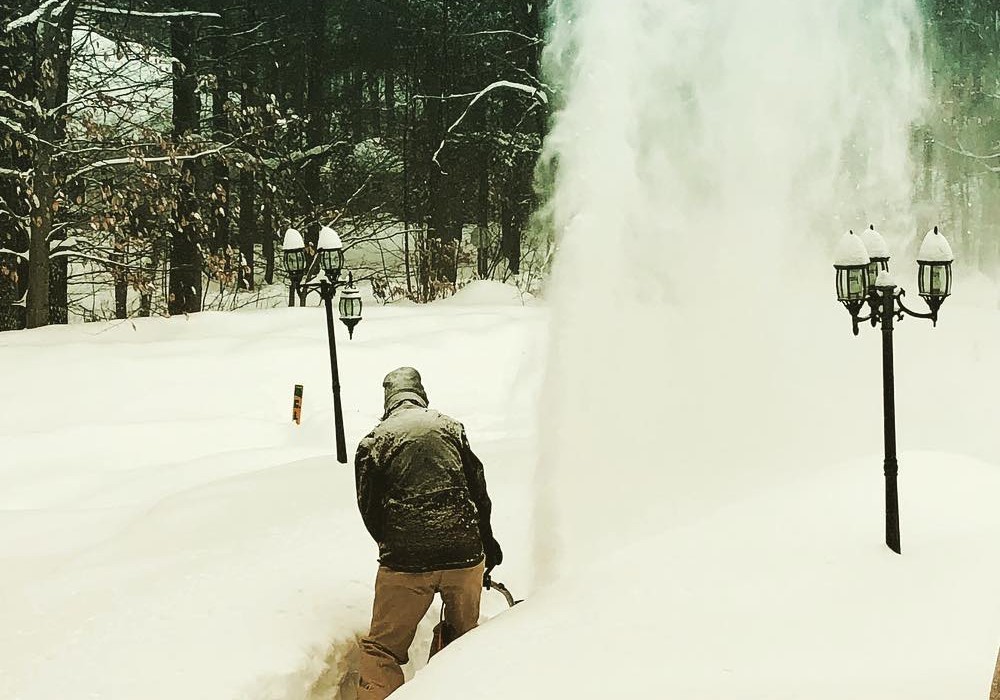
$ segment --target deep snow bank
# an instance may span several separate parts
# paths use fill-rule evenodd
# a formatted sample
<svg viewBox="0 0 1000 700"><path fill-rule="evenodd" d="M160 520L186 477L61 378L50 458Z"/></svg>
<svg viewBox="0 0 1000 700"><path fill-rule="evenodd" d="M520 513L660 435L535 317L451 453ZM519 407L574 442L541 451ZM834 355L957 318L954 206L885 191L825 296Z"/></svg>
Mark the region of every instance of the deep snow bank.
<svg viewBox="0 0 1000 700"><path fill-rule="evenodd" d="M521 606L490 622L447 650L398 693L399 700L627 697L762 700L844 700L981 700L987 696L1000 636L1000 557L996 556L1000 532L1000 466L952 454L908 452L901 454L902 557L882 546L882 466L876 457L804 471L800 480L732 505L668 533L633 542L612 555L559 580Z"/></svg>

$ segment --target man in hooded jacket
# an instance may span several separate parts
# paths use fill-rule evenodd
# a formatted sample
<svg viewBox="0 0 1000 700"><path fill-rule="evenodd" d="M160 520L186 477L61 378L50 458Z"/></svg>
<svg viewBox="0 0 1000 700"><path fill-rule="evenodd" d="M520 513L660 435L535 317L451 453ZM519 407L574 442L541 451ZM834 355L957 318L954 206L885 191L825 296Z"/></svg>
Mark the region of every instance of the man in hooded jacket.
<svg viewBox="0 0 1000 700"><path fill-rule="evenodd" d="M418 624L432 603L435 593L442 594L445 621L454 639L477 626L483 575L502 561L502 551L493 536L490 520L491 508L482 464L472 451L462 423L430 408L418 371L404 366L389 373L384 380L385 411L381 422L358 446L355 461L358 506L365 526L379 547L379 567L376 579L372 621L369 634L361 642L359 700L381 700L404 683L400 664L405 664Z"/></svg>

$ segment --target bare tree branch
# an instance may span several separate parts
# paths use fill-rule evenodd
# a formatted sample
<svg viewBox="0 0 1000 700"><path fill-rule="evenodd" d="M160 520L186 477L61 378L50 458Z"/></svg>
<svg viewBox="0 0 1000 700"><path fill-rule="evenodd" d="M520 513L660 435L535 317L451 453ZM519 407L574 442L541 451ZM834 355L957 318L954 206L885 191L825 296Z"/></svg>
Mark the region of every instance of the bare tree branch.
<svg viewBox="0 0 1000 700"><path fill-rule="evenodd" d="M544 90L521 83L504 80L499 80L489 85L475 95L462 114L446 131L443 139L432 157L432 161L444 172L438 158L445 145L446 139L463 121L477 102L483 97L495 89L508 88L524 92L544 104L548 104L548 97Z"/></svg>
<svg viewBox="0 0 1000 700"><path fill-rule="evenodd" d="M97 169L122 165L173 162L193 160L219 154L235 145L237 141L232 142L192 154L161 156L151 157L133 156L97 161L75 171L67 176L66 181L70 182L82 175Z"/></svg>
<svg viewBox="0 0 1000 700"><path fill-rule="evenodd" d="M221 15L212 12L190 11L176 11L154 12L89 5L79 7L79 11L100 14L122 15L139 17L156 18L173 18L196 17L221 19Z"/></svg>

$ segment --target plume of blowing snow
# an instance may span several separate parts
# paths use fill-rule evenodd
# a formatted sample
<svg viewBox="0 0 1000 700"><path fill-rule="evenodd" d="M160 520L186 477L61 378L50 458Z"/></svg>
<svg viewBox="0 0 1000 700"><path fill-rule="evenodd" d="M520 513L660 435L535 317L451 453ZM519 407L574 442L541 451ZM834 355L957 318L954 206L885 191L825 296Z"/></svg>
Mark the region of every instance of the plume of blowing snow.
<svg viewBox="0 0 1000 700"><path fill-rule="evenodd" d="M831 245L844 230L874 221L887 233L911 230L910 128L925 104L920 13L914 0L763 0L754 3L725 0L555 0L551 12L550 79L563 89L546 154L558 168L551 206L561 239L552 284L553 324L536 516L541 575L565 572L617 540L641 536L655 521L661 528L696 517L736 493L844 453L834 418L858 402L855 392L864 378L834 363L828 344L850 333L832 296ZM879 405L865 396L871 419L877 421Z"/></svg>

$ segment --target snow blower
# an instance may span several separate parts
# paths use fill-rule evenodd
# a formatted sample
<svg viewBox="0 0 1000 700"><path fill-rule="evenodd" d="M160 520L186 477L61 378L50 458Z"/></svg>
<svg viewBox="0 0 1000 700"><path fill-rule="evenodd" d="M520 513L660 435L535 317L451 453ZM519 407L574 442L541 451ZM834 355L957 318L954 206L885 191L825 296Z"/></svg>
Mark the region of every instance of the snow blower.
<svg viewBox="0 0 1000 700"><path fill-rule="evenodd" d="M455 639L454 630L444 621L444 605L442 604L440 622L434 627L429 656L429 659ZM496 590L502 594L511 608L523 600L515 600L508 588L501 582L493 581L488 571L483 578L483 587L487 590Z"/></svg>

